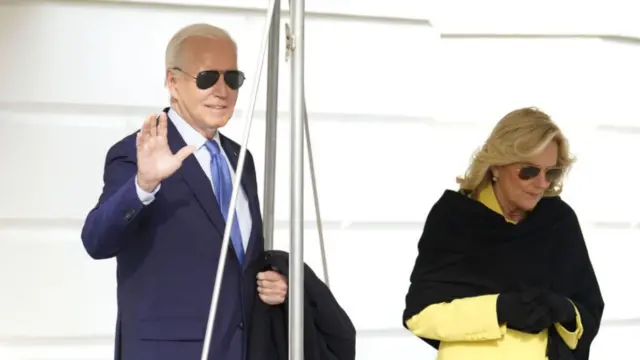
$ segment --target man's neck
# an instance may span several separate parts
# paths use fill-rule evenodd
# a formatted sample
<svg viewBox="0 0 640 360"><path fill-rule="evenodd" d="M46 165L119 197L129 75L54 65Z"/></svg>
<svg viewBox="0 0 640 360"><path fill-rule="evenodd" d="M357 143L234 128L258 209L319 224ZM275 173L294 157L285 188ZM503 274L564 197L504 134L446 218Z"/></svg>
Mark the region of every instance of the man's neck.
<svg viewBox="0 0 640 360"><path fill-rule="evenodd" d="M184 110L182 106L176 102L172 102L171 107L182 119L194 129L208 140L212 140L216 137L217 129L204 129L198 126L191 116L190 116L188 111Z"/></svg>

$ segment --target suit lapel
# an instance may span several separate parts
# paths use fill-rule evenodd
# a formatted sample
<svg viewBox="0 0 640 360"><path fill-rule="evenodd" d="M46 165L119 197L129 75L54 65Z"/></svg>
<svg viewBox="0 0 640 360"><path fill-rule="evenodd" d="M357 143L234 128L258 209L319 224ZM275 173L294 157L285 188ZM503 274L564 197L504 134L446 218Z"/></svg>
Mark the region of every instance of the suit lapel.
<svg viewBox="0 0 640 360"><path fill-rule="evenodd" d="M223 235L225 226L224 219L221 212L211 184L194 155L190 155L183 163L178 172L183 178L195 195L196 198L220 234ZM185 146L187 146L172 122L168 120L168 141L171 151L175 153Z"/></svg>
<svg viewBox="0 0 640 360"><path fill-rule="evenodd" d="M241 185L246 195L252 219L252 226L248 241L245 257L244 267L246 268L251 261L256 246L258 242L255 240L256 236L263 236L256 231L261 231L261 219L259 205L255 199L257 199L257 188L252 186L253 182L248 180L252 174L249 174L247 164L245 163L241 180ZM236 173L240 148L233 143L227 138L220 133L220 141L230 163ZM245 156L245 162L247 159Z"/></svg>
<svg viewBox="0 0 640 360"><path fill-rule="evenodd" d="M244 268L246 269L249 264L252 263L257 254L256 254L259 249L260 244L264 244L261 240L263 236L262 231L262 227L260 210L258 204L254 201L250 201L250 205L252 220L252 227L251 231L250 240L247 247L245 259Z"/></svg>
<svg viewBox="0 0 640 360"><path fill-rule="evenodd" d="M231 165L235 172L237 172L237 166L239 153L240 149L233 145L228 138L220 134L220 140L224 151L228 158ZM248 189L248 183L246 173L246 165L243 169L243 175L241 178L241 186L248 198L253 193L248 191L254 189Z"/></svg>

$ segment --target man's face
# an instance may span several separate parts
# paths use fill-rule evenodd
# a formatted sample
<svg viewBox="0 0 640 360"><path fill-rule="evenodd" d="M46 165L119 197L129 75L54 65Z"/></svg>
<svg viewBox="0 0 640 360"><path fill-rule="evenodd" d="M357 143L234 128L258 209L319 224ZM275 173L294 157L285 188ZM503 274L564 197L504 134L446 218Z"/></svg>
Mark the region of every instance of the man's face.
<svg viewBox="0 0 640 360"><path fill-rule="evenodd" d="M238 96L238 90L231 87L225 82L224 72L237 70L237 57L236 50L232 41L226 38L220 38L190 37L183 42L180 71L167 71L167 84L173 97L177 102L176 106L179 113L197 130L207 138L211 138L217 129L223 127L233 114ZM212 86L204 89L199 88L195 79L202 71L215 71L220 72L218 79ZM209 86L211 81L205 81Z"/></svg>

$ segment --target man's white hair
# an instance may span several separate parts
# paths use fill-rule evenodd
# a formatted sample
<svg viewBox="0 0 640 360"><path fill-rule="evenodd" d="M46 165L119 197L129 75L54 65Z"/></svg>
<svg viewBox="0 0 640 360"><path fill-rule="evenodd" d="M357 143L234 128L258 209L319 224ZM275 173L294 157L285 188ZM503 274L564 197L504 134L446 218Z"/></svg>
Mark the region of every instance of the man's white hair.
<svg viewBox="0 0 640 360"><path fill-rule="evenodd" d="M209 24L199 23L187 26L181 29L172 37L167 46L165 57L165 70L169 71L175 68L185 66L181 63L182 59L182 47L186 39L191 37L224 38L229 39L234 45L237 53L237 45L233 39L226 30Z"/></svg>

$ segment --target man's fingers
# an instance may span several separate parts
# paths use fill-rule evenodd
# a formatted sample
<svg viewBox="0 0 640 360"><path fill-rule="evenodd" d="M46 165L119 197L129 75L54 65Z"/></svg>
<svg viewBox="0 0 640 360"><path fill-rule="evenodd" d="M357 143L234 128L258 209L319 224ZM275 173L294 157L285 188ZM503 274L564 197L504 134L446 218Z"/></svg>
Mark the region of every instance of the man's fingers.
<svg viewBox="0 0 640 360"><path fill-rule="evenodd" d="M279 303L281 303L282 302L277 300L280 300L275 298L276 297L260 294L259 295L260 299L265 303L271 305L275 305Z"/></svg>
<svg viewBox="0 0 640 360"><path fill-rule="evenodd" d="M161 116L156 116L156 117L151 119L150 123L151 123L150 129L150 133L151 137L156 137L158 132L158 125L160 117Z"/></svg>
<svg viewBox="0 0 640 360"><path fill-rule="evenodd" d="M258 292L261 294L269 296L282 296L286 294L283 290L278 288L258 287Z"/></svg>
<svg viewBox="0 0 640 360"><path fill-rule="evenodd" d="M259 290L260 289L264 289L270 291L272 290L278 293L286 293L287 289L287 285L282 282L275 282L263 280L258 280L257 285Z"/></svg>
<svg viewBox="0 0 640 360"><path fill-rule="evenodd" d="M258 279L261 280L273 281L277 281L281 280L281 278L280 274L274 271L266 271L258 273Z"/></svg>
<svg viewBox="0 0 640 360"><path fill-rule="evenodd" d="M140 139L139 146L142 147L146 144L147 144L150 138L151 138L151 134L152 120L155 121L156 116L155 114L151 114L144 122L141 128L140 133Z"/></svg>
<svg viewBox="0 0 640 360"><path fill-rule="evenodd" d="M195 151L195 147L191 145L184 147L177 152L175 156L182 162L183 161Z"/></svg>
<svg viewBox="0 0 640 360"><path fill-rule="evenodd" d="M142 129L143 136L147 136L150 135L151 127L152 127L152 123L157 117L157 115L155 114L150 114L146 120L144 122L141 131Z"/></svg>
<svg viewBox="0 0 640 360"><path fill-rule="evenodd" d="M260 299L265 303L269 305L279 305L283 303L285 299L283 296L273 296L261 294L259 294Z"/></svg>
<svg viewBox="0 0 640 360"><path fill-rule="evenodd" d="M167 136L167 117L165 113L163 112L159 117L157 133L159 137L160 136L166 138Z"/></svg>

